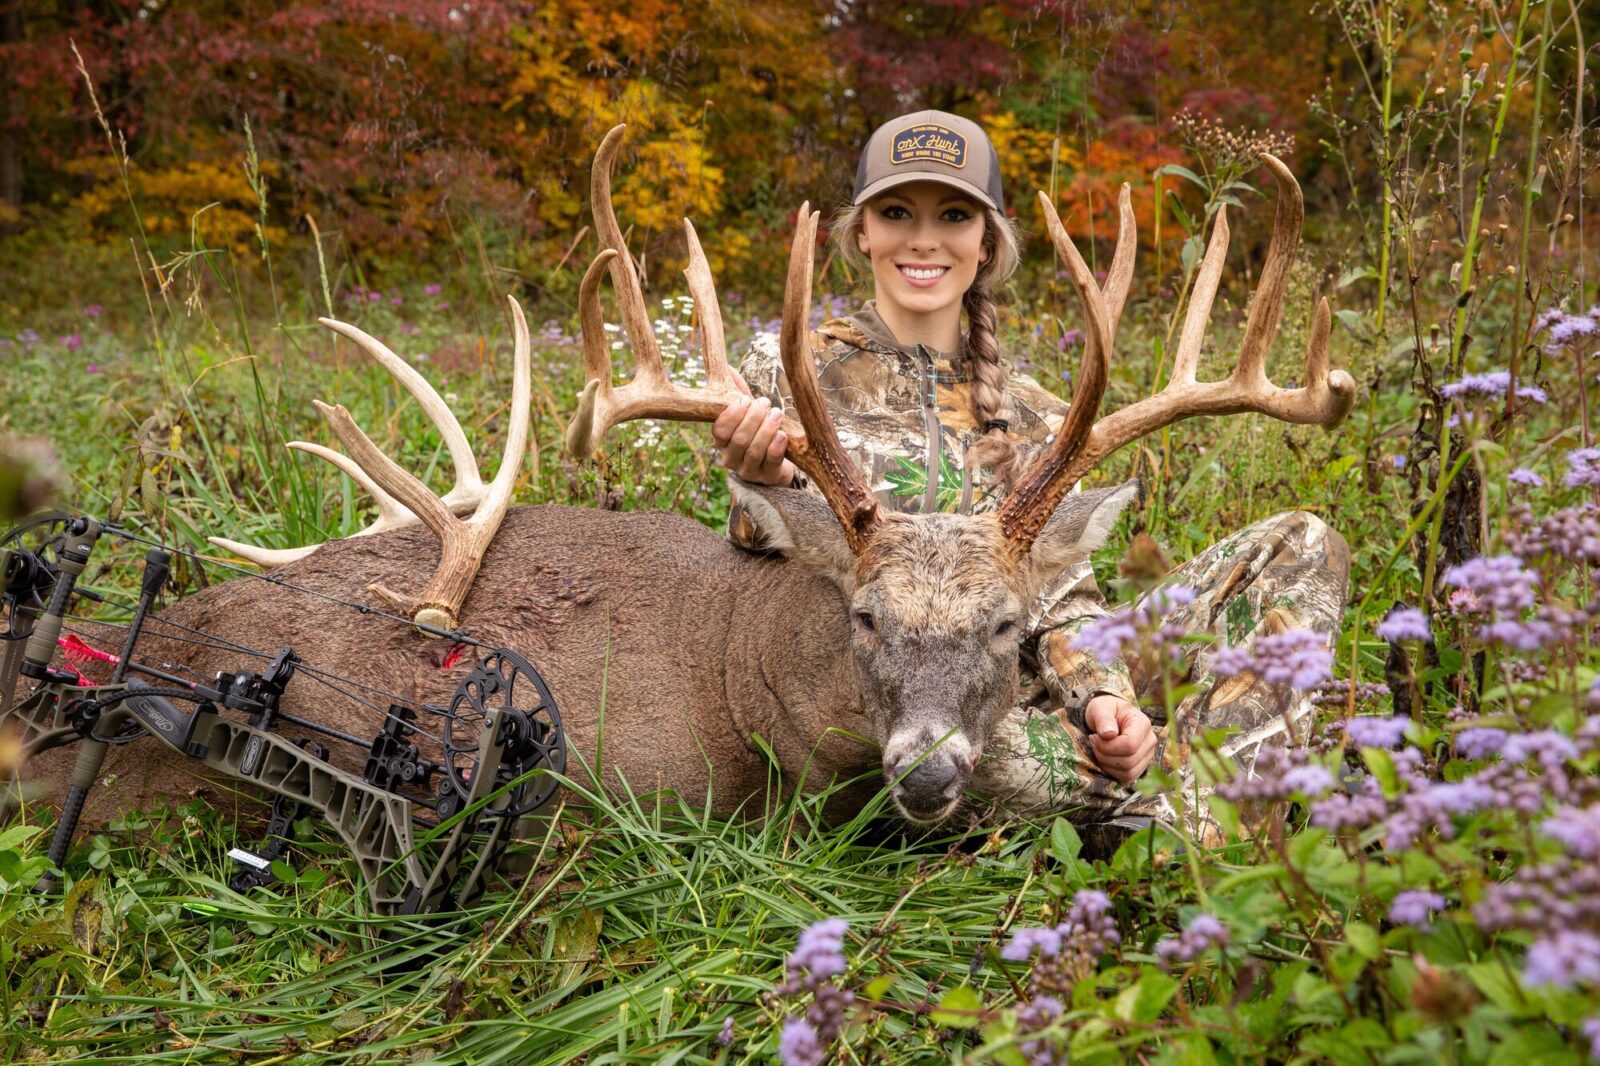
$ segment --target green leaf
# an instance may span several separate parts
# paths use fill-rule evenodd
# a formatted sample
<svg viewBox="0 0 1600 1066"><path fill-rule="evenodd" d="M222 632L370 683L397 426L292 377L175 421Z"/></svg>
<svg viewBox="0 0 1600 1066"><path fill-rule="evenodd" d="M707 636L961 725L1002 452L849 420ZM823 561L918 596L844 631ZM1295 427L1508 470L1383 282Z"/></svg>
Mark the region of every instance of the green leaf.
<svg viewBox="0 0 1600 1066"><path fill-rule="evenodd" d="M1345 474L1360 461L1361 456L1354 454L1348 454L1332 461L1324 466L1324 476L1330 481L1335 481Z"/></svg>
<svg viewBox="0 0 1600 1066"><path fill-rule="evenodd" d="M1345 925L1345 937L1350 947L1367 960L1374 961L1381 957L1382 949L1378 933L1374 927L1364 922L1352 921Z"/></svg>
<svg viewBox="0 0 1600 1066"><path fill-rule="evenodd" d="M1151 1022L1158 1018L1179 987L1178 980L1160 971L1152 969L1146 971L1137 982L1119 993L1114 1004L1115 1016L1125 1021L1142 1022Z"/></svg>
<svg viewBox="0 0 1600 1066"><path fill-rule="evenodd" d="M1363 266L1346 269L1336 282L1336 289L1343 289L1360 280L1374 279L1378 276L1376 270L1369 266Z"/></svg>
<svg viewBox="0 0 1600 1066"><path fill-rule="evenodd" d="M1390 753L1382 749L1362 748L1360 752L1363 762L1379 783L1386 798L1393 798L1400 790L1399 778Z"/></svg>
<svg viewBox="0 0 1600 1066"><path fill-rule="evenodd" d="M1495 1006L1519 1016L1527 1016L1535 1011L1534 1007L1522 994L1515 978L1506 965L1496 961L1487 961L1468 965L1464 968L1467 975L1472 982Z"/></svg>
<svg viewBox="0 0 1600 1066"><path fill-rule="evenodd" d="M1372 337L1372 329L1365 316L1350 308L1341 308L1334 313L1337 320L1353 335L1364 340Z"/></svg>
<svg viewBox="0 0 1600 1066"><path fill-rule="evenodd" d="M961 1029L974 1029L982 1023L983 1004L978 992L969 986L961 986L946 994L930 1016L935 1024L950 1028Z"/></svg>
<svg viewBox="0 0 1600 1066"><path fill-rule="evenodd" d="M1058 860L1069 864L1076 860L1081 852L1082 844L1081 838L1073 825L1064 817L1059 817L1051 827L1051 850Z"/></svg>
<svg viewBox="0 0 1600 1066"><path fill-rule="evenodd" d="M893 986L896 980L896 975L888 973L873 979L863 989L863 998L869 1002L880 1002Z"/></svg>
<svg viewBox="0 0 1600 1066"><path fill-rule="evenodd" d="M1208 190L1208 184L1194 172L1188 168L1178 164L1166 164L1156 171L1157 176L1169 174L1181 177L1203 190Z"/></svg>

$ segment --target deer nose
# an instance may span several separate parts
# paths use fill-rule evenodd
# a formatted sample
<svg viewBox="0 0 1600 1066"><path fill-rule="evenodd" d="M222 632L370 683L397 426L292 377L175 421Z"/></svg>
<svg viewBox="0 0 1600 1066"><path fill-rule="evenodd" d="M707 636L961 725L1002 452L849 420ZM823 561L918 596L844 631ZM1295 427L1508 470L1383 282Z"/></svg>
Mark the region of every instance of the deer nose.
<svg viewBox="0 0 1600 1066"><path fill-rule="evenodd" d="M939 753L933 753L912 769L900 782L901 789L915 796L931 799L937 797L947 800L953 797L958 784L959 770L954 760ZM898 779L912 760L907 759L898 767L892 777Z"/></svg>

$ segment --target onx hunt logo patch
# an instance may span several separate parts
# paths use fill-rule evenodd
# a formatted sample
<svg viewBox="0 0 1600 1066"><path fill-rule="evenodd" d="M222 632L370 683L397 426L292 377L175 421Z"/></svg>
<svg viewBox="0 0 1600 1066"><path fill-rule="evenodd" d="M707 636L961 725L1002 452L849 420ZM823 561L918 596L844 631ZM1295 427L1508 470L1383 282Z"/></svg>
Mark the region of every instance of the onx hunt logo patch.
<svg viewBox="0 0 1600 1066"><path fill-rule="evenodd" d="M968 142L961 134L945 126L931 123L914 125L895 134L891 151L891 163L896 164L930 160L940 162L958 168L965 167Z"/></svg>

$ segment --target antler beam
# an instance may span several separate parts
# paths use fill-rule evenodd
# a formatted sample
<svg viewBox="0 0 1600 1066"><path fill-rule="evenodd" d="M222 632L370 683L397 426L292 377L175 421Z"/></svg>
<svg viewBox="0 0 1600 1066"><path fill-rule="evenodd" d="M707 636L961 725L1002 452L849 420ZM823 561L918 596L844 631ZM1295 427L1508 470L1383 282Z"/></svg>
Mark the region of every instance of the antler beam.
<svg viewBox="0 0 1600 1066"><path fill-rule="evenodd" d="M441 561L423 591L415 596L398 593L378 583L367 588L390 608L421 625L454 630L461 606L506 511L528 441L531 400L531 344L523 311L514 299L507 296L514 334L513 392L504 453L494 480L485 487L461 425L434 389L419 374L383 344L352 325L325 318L318 321L345 336L392 373L418 401L441 432L456 468L455 487L444 497L436 497L421 481L397 465L373 443L343 406L313 401L349 454L345 456L318 445L294 441L290 446L333 462L376 498L380 517L356 536L368 535L421 522L440 538ZM305 556L321 545L283 551L260 549L213 537L210 542L270 567Z"/></svg>
<svg viewBox="0 0 1600 1066"><path fill-rule="evenodd" d="M1073 485L1116 449L1159 428L1199 415L1259 412L1284 422L1332 427L1345 418L1355 398L1355 382L1347 372L1327 367L1331 316L1327 299L1319 301L1307 346L1304 387L1284 389L1271 384L1265 369L1271 341L1279 325L1288 276L1303 224L1303 202L1297 181L1282 162L1268 154L1261 158L1279 185L1273 232L1234 371L1222 382L1197 382L1196 373L1206 322L1218 287L1229 238L1225 209L1220 207L1181 333L1171 380L1162 391L1093 423L1104 393L1111 342L1132 275L1134 235L1128 188L1122 190L1118 244L1104 293L1099 289L1061 223L1051 199L1039 194L1050 234L1068 268L1087 321L1085 350L1071 410L1052 447L1024 473L998 513L1003 531L1021 553L1027 551Z"/></svg>
<svg viewBox="0 0 1600 1066"><path fill-rule="evenodd" d="M565 439L569 453L579 458L595 453L609 428L632 419L657 418L675 421L714 421L729 404L742 396L727 361L725 335L710 269L692 223L684 221L690 263L685 271L700 319L707 379L703 389L674 385L667 376L638 279L613 211L610 181L625 126L619 125L608 133L597 152L591 177L596 230L603 247L583 277L579 297L587 381ZM807 330L812 265L819 215L806 204L801 207L789 261L779 347L794 403L795 416L783 415L782 429L788 438L787 457L816 483L842 525L853 552L861 553L878 521L877 504L865 480L844 451L822 400ZM601 277L608 271L617 294L624 330L634 353L636 372L630 383L615 388L599 293Z"/></svg>

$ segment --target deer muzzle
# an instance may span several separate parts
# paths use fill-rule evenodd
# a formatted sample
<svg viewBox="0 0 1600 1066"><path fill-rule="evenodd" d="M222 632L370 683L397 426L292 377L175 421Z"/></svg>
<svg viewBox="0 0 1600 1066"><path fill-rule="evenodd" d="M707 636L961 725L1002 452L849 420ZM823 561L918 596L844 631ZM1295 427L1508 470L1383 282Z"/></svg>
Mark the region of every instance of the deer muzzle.
<svg viewBox="0 0 1600 1066"><path fill-rule="evenodd" d="M960 802L962 791L971 776L976 760L971 744L959 733L943 738L920 731L911 738L893 737L885 748L884 772L891 785L891 796L902 815L915 824L929 824L941 821L952 813Z"/></svg>

